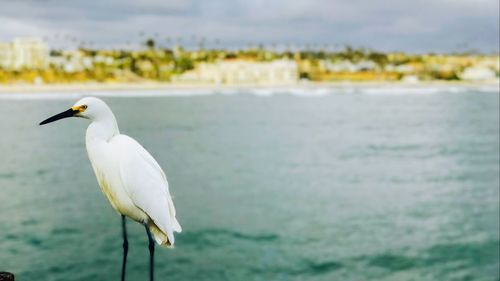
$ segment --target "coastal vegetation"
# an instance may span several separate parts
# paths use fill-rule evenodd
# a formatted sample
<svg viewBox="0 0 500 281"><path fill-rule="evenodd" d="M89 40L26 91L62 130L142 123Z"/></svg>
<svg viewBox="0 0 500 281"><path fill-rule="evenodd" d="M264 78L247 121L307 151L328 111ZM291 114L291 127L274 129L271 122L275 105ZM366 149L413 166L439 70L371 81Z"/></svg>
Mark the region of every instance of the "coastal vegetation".
<svg viewBox="0 0 500 281"><path fill-rule="evenodd" d="M153 38L148 38L139 49L101 49L82 47L72 50L63 50L51 49L39 42L35 44L31 42L29 47L33 57L40 56L36 62L15 63L14 54L8 61L8 55L0 47L0 84L52 84L85 83L142 82L152 81L167 82L207 82L228 83L223 79L202 80L206 75L200 73L200 66L237 62L239 68L244 68L248 65L246 72L255 72L255 65L263 65L259 69L275 67L268 62L287 61L288 71L295 73L287 81L309 80L314 81L406 81L410 82L444 80L498 80L499 72L499 54L492 55L471 53L441 54L411 54L400 52L384 52L347 46L337 50L330 50L326 48L309 48L299 49L283 48L278 51L276 47L266 48L260 45L241 49L205 48L202 43L196 48L186 49L179 45L168 47L157 44ZM279 78L272 78L265 81L280 83ZM208 71L215 72L215 77L220 69L212 68Z"/></svg>

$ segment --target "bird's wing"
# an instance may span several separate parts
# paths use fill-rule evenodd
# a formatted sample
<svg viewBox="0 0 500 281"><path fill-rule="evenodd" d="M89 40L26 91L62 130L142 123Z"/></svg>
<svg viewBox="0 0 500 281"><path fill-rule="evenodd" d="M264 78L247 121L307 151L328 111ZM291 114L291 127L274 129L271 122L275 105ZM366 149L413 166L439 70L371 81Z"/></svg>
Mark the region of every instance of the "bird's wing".
<svg viewBox="0 0 500 281"><path fill-rule="evenodd" d="M119 135L111 140L115 143L117 150L117 156L119 159L120 175L125 189L136 206L144 211L153 221L158 228L167 235L170 244L174 244L174 238L173 231L181 232L181 228L175 217L175 208L169 192L167 178L159 165L155 160L140 144L130 137L123 135Z"/></svg>

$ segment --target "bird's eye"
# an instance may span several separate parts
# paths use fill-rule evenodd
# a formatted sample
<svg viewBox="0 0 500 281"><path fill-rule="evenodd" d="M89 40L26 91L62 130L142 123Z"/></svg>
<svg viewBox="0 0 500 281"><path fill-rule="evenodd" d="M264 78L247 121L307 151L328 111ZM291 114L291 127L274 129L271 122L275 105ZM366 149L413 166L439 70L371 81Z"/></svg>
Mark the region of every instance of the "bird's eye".
<svg viewBox="0 0 500 281"><path fill-rule="evenodd" d="M86 110L87 109L87 105L82 105L81 107Z"/></svg>

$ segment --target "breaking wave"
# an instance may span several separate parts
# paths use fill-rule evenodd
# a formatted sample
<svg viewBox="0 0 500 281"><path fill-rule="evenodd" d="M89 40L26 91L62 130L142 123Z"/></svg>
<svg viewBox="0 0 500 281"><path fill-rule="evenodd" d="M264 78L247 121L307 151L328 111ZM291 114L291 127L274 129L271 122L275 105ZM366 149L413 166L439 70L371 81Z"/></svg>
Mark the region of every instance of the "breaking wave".
<svg viewBox="0 0 500 281"><path fill-rule="evenodd" d="M447 86L443 85L429 86L382 85L378 86L350 85L320 86L304 86L300 85L295 87L262 87L248 88L244 87L212 88L201 88L197 89L189 88L167 89L123 90L84 91L51 93L45 92L37 93L33 92L27 93L8 93L0 94L0 99L6 100L47 99L69 99L73 100L81 97L90 95L99 97L122 98L130 97L139 98L172 97L184 97L222 95L251 95L259 97L271 97L276 95L285 96L308 97L322 97L332 95L356 94L377 95L428 95L446 93L499 93L498 85L474 86Z"/></svg>

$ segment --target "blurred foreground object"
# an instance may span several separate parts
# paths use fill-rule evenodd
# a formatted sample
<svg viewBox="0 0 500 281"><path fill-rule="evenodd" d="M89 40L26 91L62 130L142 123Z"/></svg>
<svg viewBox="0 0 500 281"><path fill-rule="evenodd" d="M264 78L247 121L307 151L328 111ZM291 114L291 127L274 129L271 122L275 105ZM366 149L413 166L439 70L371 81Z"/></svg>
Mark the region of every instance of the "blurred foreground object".
<svg viewBox="0 0 500 281"><path fill-rule="evenodd" d="M14 281L15 279L14 275L12 273L6 272L0 272L0 281Z"/></svg>

